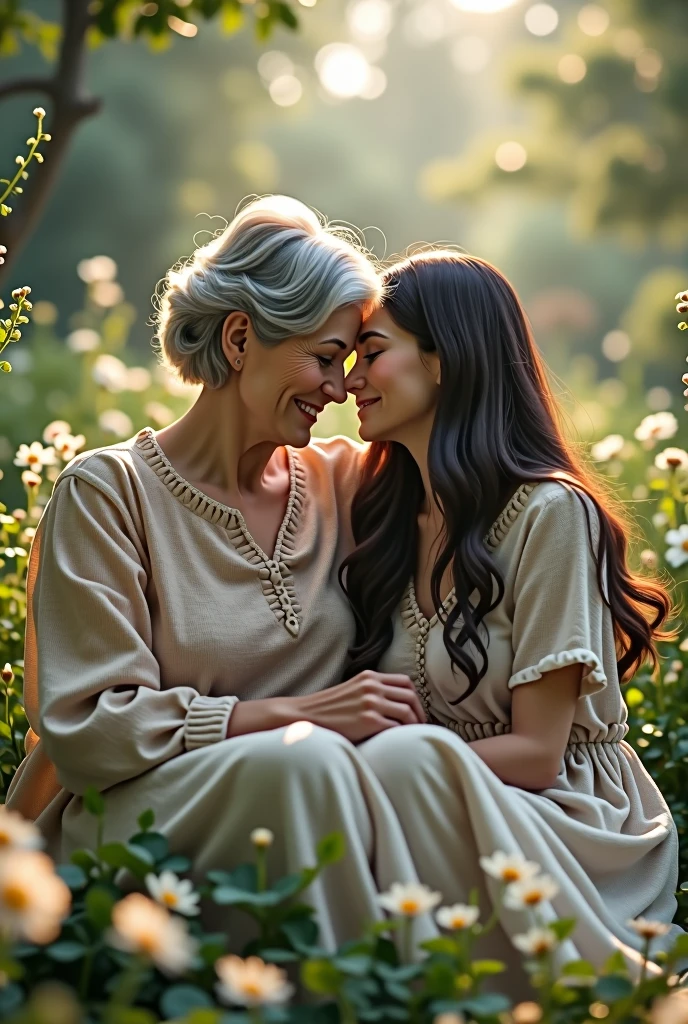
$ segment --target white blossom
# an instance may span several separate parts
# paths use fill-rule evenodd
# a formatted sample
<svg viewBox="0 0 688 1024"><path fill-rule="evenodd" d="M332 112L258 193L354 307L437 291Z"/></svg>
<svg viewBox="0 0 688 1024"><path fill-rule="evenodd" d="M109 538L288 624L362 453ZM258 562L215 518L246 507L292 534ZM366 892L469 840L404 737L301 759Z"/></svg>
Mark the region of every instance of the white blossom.
<svg viewBox="0 0 688 1024"><path fill-rule="evenodd" d="M668 546L665 555L666 561L674 568L678 568L688 561L688 524L681 524L678 528L667 531L664 539Z"/></svg>
<svg viewBox="0 0 688 1024"><path fill-rule="evenodd" d="M405 884L394 882L386 893L378 894L377 901L385 909L393 913L409 917L414 917L431 910L441 901L441 893L430 890L426 885L419 883L409 883Z"/></svg>
<svg viewBox="0 0 688 1024"><path fill-rule="evenodd" d="M194 891L193 884L189 879L180 879L173 871L163 870L158 877L150 872L145 878L145 884L150 894L156 902L168 909L187 916L193 916L201 913L198 904L201 895Z"/></svg>
<svg viewBox="0 0 688 1024"><path fill-rule="evenodd" d="M514 945L518 950L527 955L541 956L551 951L557 944L557 940L553 931L547 928L538 927L534 927L524 934L514 936L512 940Z"/></svg>
<svg viewBox="0 0 688 1024"><path fill-rule="evenodd" d="M559 886L551 876L544 874L516 882L507 887L504 900L506 906L512 909L522 909L535 907L553 898L559 892Z"/></svg>
<svg viewBox="0 0 688 1024"><path fill-rule="evenodd" d="M620 453L623 449L625 444L625 440L623 436L619 434L611 434L591 446L591 454L594 461L601 462L606 462Z"/></svg>
<svg viewBox="0 0 688 1024"><path fill-rule="evenodd" d="M668 439L674 436L678 429L678 421L674 413L662 411L647 416L643 419L634 433L635 438L641 441L654 442Z"/></svg>
<svg viewBox="0 0 688 1024"><path fill-rule="evenodd" d="M508 854L497 850L491 857L482 856L479 861L481 868L489 875L507 884L531 878L539 872L540 867L537 863L529 861L521 854Z"/></svg>
<svg viewBox="0 0 688 1024"><path fill-rule="evenodd" d="M214 965L220 981L215 987L220 1001L249 1007L286 1002L295 988L289 983L285 972L273 964L266 964L260 957L253 956L243 959L235 955L232 954L219 958Z"/></svg>
<svg viewBox="0 0 688 1024"><path fill-rule="evenodd" d="M479 907L457 903L451 906L442 907L437 910L435 914L435 918L440 926L449 930L463 930L471 927L478 920L479 914Z"/></svg>
<svg viewBox="0 0 688 1024"><path fill-rule="evenodd" d="M198 941L189 935L185 923L152 900L140 893L133 892L114 905L112 913L112 926L104 935L109 944L117 948L149 957L162 972L172 975L182 975L192 964L198 948Z"/></svg>

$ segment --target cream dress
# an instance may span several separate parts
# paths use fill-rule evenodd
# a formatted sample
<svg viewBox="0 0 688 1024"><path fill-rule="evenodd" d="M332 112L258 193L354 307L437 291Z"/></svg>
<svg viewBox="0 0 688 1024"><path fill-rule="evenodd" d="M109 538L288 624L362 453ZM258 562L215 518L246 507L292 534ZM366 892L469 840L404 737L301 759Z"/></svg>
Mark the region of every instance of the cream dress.
<svg viewBox="0 0 688 1024"><path fill-rule="evenodd" d="M439 724L414 727L418 744L392 780L384 773L385 745L393 749L404 743L404 732L395 730L379 737L372 763L393 804L420 875L449 901L464 901L472 884L481 889L485 914L491 903L477 859L498 850L522 853L554 877L561 890L543 913L577 918L578 924L562 955L586 958L599 965L618 947L632 960L642 944L627 922L639 915L669 923L676 911L677 833L667 804L633 749L625 741L627 713L618 680L612 618L600 594L588 537L585 511L572 488L555 481L521 485L485 538L505 580L505 598L483 620L489 628L488 672L465 702L450 704L468 688L464 674L453 675L437 613L428 621L417 606L412 580L394 622L394 639L379 668L412 676L430 719ZM572 730L555 785L538 793L504 784L471 749L471 741L509 733L512 689L574 662L584 666ZM511 911L502 915L503 932L512 937L519 926ZM676 924L653 949L670 946L681 930ZM586 498L595 544L599 541L597 519L593 504ZM444 603L446 611L455 603L453 592Z"/></svg>

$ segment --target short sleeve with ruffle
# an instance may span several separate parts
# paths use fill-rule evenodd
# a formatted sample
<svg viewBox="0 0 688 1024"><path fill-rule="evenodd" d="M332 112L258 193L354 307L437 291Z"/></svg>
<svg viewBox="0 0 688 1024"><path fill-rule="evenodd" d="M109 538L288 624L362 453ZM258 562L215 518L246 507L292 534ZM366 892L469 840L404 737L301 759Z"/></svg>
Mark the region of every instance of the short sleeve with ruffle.
<svg viewBox="0 0 688 1024"><path fill-rule="evenodd" d="M564 484L558 484L556 489L534 513L516 572L513 595L514 605L512 638L513 652L512 674L508 682L509 689L541 678L546 672L579 662L584 666L579 697L585 697L602 690L607 684L607 675L603 666L603 654L610 627L609 614L598 585L596 563L591 546L588 524L596 552L599 539L599 527L596 510L590 499Z"/></svg>

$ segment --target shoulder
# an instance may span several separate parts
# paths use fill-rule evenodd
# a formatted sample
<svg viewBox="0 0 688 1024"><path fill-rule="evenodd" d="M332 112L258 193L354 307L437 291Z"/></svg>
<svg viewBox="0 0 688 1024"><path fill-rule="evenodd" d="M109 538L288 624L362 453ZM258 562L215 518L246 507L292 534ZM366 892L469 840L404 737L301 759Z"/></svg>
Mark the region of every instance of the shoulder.
<svg viewBox="0 0 688 1024"><path fill-rule="evenodd" d="M581 488L565 481L545 480L535 485L529 495L512 532L515 544L522 549L527 546L531 548L545 550L547 543L564 546L587 539L596 546L599 535L599 517L593 501Z"/></svg>
<svg viewBox="0 0 688 1024"><path fill-rule="evenodd" d="M56 480L53 493L66 489L64 486L67 481L73 487L81 483L100 492L118 503L130 504L129 499L137 488L139 477L139 462L134 454L134 450L138 435L117 443L88 450L80 453L66 465Z"/></svg>
<svg viewBox="0 0 688 1024"><path fill-rule="evenodd" d="M338 435L325 439L314 438L307 447L296 450L298 458L316 475L321 478L326 478L334 482L335 486L345 486L348 490L357 486L364 458L369 448L368 444L355 441L343 435Z"/></svg>

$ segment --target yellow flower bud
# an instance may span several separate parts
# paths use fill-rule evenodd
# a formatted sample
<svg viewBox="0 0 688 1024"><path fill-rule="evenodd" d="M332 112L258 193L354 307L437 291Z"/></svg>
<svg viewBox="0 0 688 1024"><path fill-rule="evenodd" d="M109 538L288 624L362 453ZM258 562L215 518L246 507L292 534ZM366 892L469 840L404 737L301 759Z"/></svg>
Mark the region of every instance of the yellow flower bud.
<svg viewBox="0 0 688 1024"><path fill-rule="evenodd" d="M0 677L2 678L2 682L7 685L11 684L14 679L14 674L10 664L6 662L4 666L0 673Z"/></svg>

